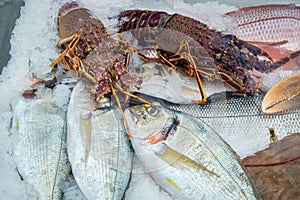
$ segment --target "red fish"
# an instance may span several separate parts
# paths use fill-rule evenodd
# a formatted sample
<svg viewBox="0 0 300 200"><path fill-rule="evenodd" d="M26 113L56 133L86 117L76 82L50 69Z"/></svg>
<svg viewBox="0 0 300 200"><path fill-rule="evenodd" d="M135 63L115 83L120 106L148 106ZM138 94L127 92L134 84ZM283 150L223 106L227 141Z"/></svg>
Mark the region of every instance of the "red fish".
<svg viewBox="0 0 300 200"><path fill-rule="evenodd" d="M294 4L284 5L275 4L266 5L240 8L239 10L227 13L227 15L235 18L238 26L237 30L232 30L233 34L237 35L241 39L248 41L257 45L266 51L271 55L274 60L278 60L288 55L292 52L300 49L300 7Z"/></svg>

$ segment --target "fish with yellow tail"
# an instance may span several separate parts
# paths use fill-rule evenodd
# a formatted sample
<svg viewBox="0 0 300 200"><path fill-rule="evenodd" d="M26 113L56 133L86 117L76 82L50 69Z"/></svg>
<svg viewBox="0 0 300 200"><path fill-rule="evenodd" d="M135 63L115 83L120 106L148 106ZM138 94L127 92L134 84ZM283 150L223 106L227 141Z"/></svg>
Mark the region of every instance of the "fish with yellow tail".
<svg viewBox="0 0 300 200"><path fill-rule="evenodd" d="M203 122L187 115L158 106L142 105L138 105L129 108L125 110L125 114L128 120L129 127L131 134L131 142L137 156L143 165L147 173L165 190L175 199L261 199L260 195L247 171L236 154L231 148L216 132Z"/></svg>

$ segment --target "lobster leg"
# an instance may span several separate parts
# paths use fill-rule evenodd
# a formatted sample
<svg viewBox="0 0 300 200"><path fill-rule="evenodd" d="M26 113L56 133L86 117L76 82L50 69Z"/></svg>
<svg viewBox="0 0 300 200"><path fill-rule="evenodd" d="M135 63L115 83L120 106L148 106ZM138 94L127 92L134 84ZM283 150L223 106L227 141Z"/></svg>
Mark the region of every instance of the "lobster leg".
<svg viewBox="0 0 300 200"><path fill-rule="evenodd" d="M288 43L288 41L286 40L282 40L280 41L270 42L256 41L247 41L250 43L264 45L279 45Z"/></svg>
<svg viewBox="0 0 300 200"><path fill-rule="evenodd" d="M67 70L73 69L75 71L79 71L77 70L83 66L83 65L82 61L78 57L73 55L74 54L68 53L62 58L62 62L67 66L66 69ZM68 62L66 58L68 58L69 62ZM71 66L68 64L71 63Z"/></svg>
<svg viewBox="0 0 300 200"><path fill-rule="evenodd" d="M170 69L172 69L176 70L177 68L171 61L162 55L163 54L158 53L158 55L160 59L163 63L164 65L168 66L168 72L170 72L169 68Z"/></svg>
<svg viewBox="0 0 300 200"><path fill-rule="evenodd" d="M88 67L85 66L81 60L77 57L74 57L77 59L74 59L72 66L78 77L82 79L87 81L88 83L89 81L92 82L94 84L98 83L97 82L96 78L90 73L92 72L88 72Z"/></svg>
<svg viewBox="0 0 300 200"><path fill-rule="evenodd" d="M236 81L229 75L221 71L218 72L218 73L222 78L224 81L224 82L233 87L237 89L237 91L241 91L239 92L244 93L245 89L241 84Z"/></svg>
<svg viewBox="0 0 300 200"><path fill-rule="evenodd" d="M116 101L118 107L121 113L123 120L125 128L126 131L129 139L130 139L131 133L130 135L129 126L123 110L120 102L115 90L112 85L111 83L110 86L110 87L113 95Z"/></svg>
<svg viewBox="0 0 300 200"><path fill-rule="evenodd" d="M205 104L206 102L206 96L204 92L203 86L198 72L197 69L197 67L193 58L190 53L190 49L188 43L184 43L184 45L187 49L187 60L188 60L190 64L189 63L189 68L187 68L192 70L198 85L201 97L202 97L202 100L193 100L194 103L201 104Z"/></svg>
<svg viewBox="0 0 300 200"><path fill-rule="evenodd" d="M118 89L118 90L127 96L133 97L134 98L142 102L147 104L152 105L151 103L135 95L131 94L131 93L124 90L122 88L118 83L115 83L115 85Z"/></svg>
<svg viewBox="0 0 300 200"><path fill-rule="evenodd" d="M294 59L299 56L300 56L300 50L299 50L297 51L296 51L285 57L275 62L268 68L267 72L270 72L280 67L286 63ZM260 71L259 69L256 70Z"/></svg>
<svg viewBox="0 0 300 200"><path fill-rule="evenodd" d="M123 120L126 131L129 139L130 139L131 134L130 133L128 123L126 118L122 107L118 95L117 97L116 91L113 86L111 81L111 83L109 84L112 93L116 101L118 107L121 113ZM116 85L119 90L119 91L123 93L127 96L130 96L137 99L142 102L147 104L152 105L151 103L137 96L132 94L129 92L124 91L120 85L115 82L115 87Z"/></svg>
<svg viewBox="0 0 300 200"><path fill-rule="evenodd" d="M257 88L260 89L261 83L261 76L258 76L260 75L253 73L255 72L249 71L250 74L258 79Z"/></svg>
<svg viewBox="0 0 300 200"><path fill-rule="evenodd" d="M207 98L204 92L204 91L200 76L199 77L198 69L195 63L194 59L191 54L189 44L186 42L182 42L180 45L180 46L176 53L172 56L168 58L166 58L162 55L164 54L159 53L159 56L165 65L172 67L173 69L177 69L177 68L173 63L173 62L181 60L185 60L189 63L187 69L186 68L187 73L191 76L194 75L199 89L202 100L193 100L194 103L199 104L205 104Z"/></svg>
<svg viewBox="0 0 300 200"><path fill-rule="evenodd" d="M72 69L71 68L64 59L65 56L74 50L75 46L78 42L80 38L80 35L78 34L74 34L74 35L67 38L62 39L57 45L58 46L60 46L68 42L69 42L68 46L67 47L50 65L52 67L54 67L59 61L63 61L66 65L66 69L68 70ZM80 58L76 59L79 60L79 59Z"/></svg>

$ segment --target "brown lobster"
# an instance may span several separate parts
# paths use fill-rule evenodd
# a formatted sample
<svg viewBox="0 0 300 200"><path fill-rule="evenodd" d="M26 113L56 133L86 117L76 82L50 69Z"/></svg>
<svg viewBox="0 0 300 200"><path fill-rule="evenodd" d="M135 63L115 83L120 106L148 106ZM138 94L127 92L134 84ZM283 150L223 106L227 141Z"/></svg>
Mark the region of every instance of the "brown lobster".
<svg viewBox="0 0 300 200"><path fill-rule="evenodd" d="M65 64L67 70L72 70L82 79L92 83L91 93L95 94L95 99L99 106L100 107L106 105L101 105L101 101L104 96L112 93L123 116L125 126L127 130L127 122L124 115L121 104L115 91L120 91L126 95L126 97L131 96L140 100L145 103L151 104L150 103L131 94L128 90L129 86L139 87L142 82L142 78L137 75L128 72L128 65L130 57L130 46L127 42L119 40L115 40L108 34L106 29L100 20L93 18L89 10L81 7L75 2L70 2L61 7L58 16L58 29L61 39L56 46L63 51L58 58L53 61L50 66L54 66L61 61Z"/></svg>
<svg viewBox="0 0 300 200"><path fill-rule="evenodd" d="M142 59L146 61L151 60L160 60L166 65L175 69L179 68L184 70L191 76L195 75L201 94L202 100L196 103L205 103L206 99L200 76L208 80L221 79L238 90L233 94L244 95L251 95L259 93L259 79L257 84L251 76L255 74L250 71L254 69L266 73L272 71L294 58L300 55L300 51L295 52L288 56L276 62L274 62L266 52L259 48L230 34L224 34L218 31L211 29L206 25L192 18L176 14L170 15L165 12L144 10L126 10L119 14L118 18L119 22L118 26L120 33L130 31L135 38L138 39L138 45L145 47L153 45L157 53L157 57L153 57L149 56L141 50L139 54Z"/></svg>

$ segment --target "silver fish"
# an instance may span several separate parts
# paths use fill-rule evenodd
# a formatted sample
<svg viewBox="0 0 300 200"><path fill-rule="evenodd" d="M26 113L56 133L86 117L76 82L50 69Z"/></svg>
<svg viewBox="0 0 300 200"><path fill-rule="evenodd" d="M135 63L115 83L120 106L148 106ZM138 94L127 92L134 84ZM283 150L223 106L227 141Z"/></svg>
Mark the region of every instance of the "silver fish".
<svg viewBox="0 0 300 200"><path fill-rule="evenodd" d="M146 105L138 105L125 110L125 114L128 120L129 127L131 134L131 142L137 156L142 163L146 170L154 180L172 196L177 199L261 199L252 180L243 166L240 160L233 150L210 128L203 122L195 120L190 116L161 107Z"/></svg>
<svg viewBox="0 0 300 200"><path fill-rule="evenodd" d="M73 174L79 187L88 199L121 199L123 196L129 182L132 165L132 158L133 156L128 138L124 128L122 118L117 107L95 110L96 105L93 97L89 91L90 86L80 81L73 90L67 114L68 134L67 138L68 154L72 169Z"/></svg>
<svg viewBox="0 0 300 200"><path fill-rule="evenodd" d="M279 140L292 133L300 132L300 108L292 109L276 114L266 114L262 112L261 107L264 95L235 98L230 98L226 100L209 103L201 105L174 104L161 99L154 98L151 100L149 96L138 94L137 95L157 105L161 105L170 109L183 112L202 120L206 123L225 139L228 144L242 157L255 153L258 149L262 149L268 146L271 142L269 128L273 128L277 134ZM131 104L136 104L133 99L130 99Z"/></svg>
<svg viewBox="0 0 300 200"><path fill-rule="evenodd" d="M61 107L56 106L51 100L41 99L19 99L19 100L13 111L13 125L12 132L16 133L15 159L20 173L26 182L33 186L33 190L38 194L32 194L32 190L27 191L28 195L26 199L57 200L62 199L62 184L66 179L70 172L70 168L67 157L66 140L66 110L67 106Z"/></svg>

